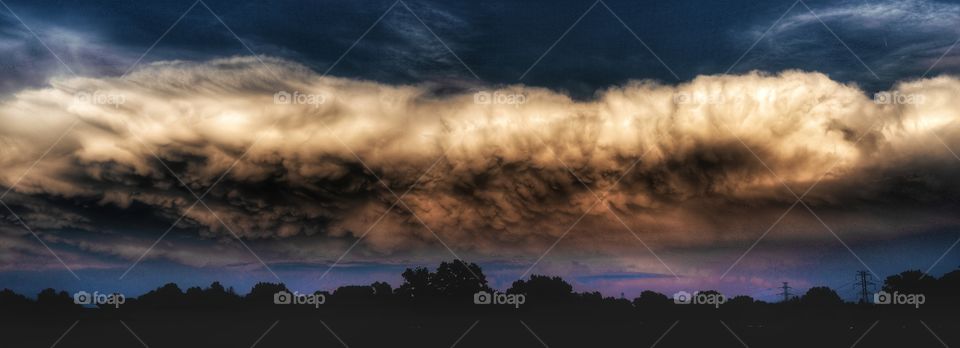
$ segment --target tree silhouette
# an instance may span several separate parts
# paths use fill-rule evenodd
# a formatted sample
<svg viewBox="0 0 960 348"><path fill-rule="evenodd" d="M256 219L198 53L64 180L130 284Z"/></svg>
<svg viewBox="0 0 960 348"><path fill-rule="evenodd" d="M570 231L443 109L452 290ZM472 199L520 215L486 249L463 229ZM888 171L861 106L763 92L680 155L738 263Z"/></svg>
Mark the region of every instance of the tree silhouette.
<svg viewBox="0 0 960 348"><path fill-rule="evenodd" d="M204 305L204 298L203 289L199 287L189 287L185 292L183 297L183 301L186 306L191 307L199 307Z"/></svg>
<svg viewBox="0 0 960 348"><path fill-rule="evenodd" d="M74 309L78 307L78 305L74 303L73 297L65 291L58 292L54 289L48 287L40 292L37 297L37 304L40 308L52 310L65 309Z"/></svg>
<svg viewBox="0 0 960 348"><path fill-rule="evenodd" d="M27 325L66 322L47 318L83 319L84 327L68 336L88 334L91 341L107 329L93 330L86 325L111 325L109 330L123 330L114 319L175 322L178 326L141 334L150 341L161 339L157 346L177 346L173 341L163 342L159 335L168 334L183 325L198 325L190 342L212 333L203 346L218 346L235 337L247 339L262 333L268 323L301 321L310 335L310 325L324 335L328 332L318 325L324 320L351 346L389 346L401 338L416 336L438 347L433 328L451 328L450 332L464 330L471 321L483 321L495 329L497 320L505 322L495 338L499 341L534 340L516 320L522 318L552 346L596 346L596 337L581 334L586 330L605 333L600 346L615 345L607 343L637 342L636 328L650 328L642 341L657 342L658 336L680 321L686 332L720 332L732 346L736 342L716 320L722 320L731 332L742 333L751 346L803 347L816 346L820 340L845 339L852 342L880 318L902 327L926 330L916 319L928 320L938 334L948 334L955 316L960 284L960 270L948 273L939 278L925 277L919 271L908 271L887 278L883 288L889 291L911 292L929 290L926 303L922 307L843 304L836 291L827 287L815 287L785 302L767 303L745 296L729 297L723 306L701 305L675 305L671 297L651 290L642 291L634 300L604 296L598 291L576 292L574 286L558 276L535 275L513 282L505 292L509 294L524 294L527 300L518 308L508 305L473 305L473 295L477 290L491 291L482 277L480 282L470 273L483 274L479 266L459 261L440 263L435 270L422 267L404 270L401 285L395 289L386 282L342 286L331 292L324 306L274 305L274 294L290 290L282 283L257 282L243 298L216 281L207 287L191 287L183 291L176 283L165 284L117 308L109 306L98 308L74 306L68 293L46 288L33 300L9 290L0 290L0 314L11 313L4 323L15 324L27 317ZM713 334L688 334L689 339L679 332L670 334L667 345L686 346L718 344ZM274 344L293 346L303 342L271 333ZM790 331L818 333L810 337L783 339ZM441 339L448 346L456 337L451 333ZM912 335L901 341L874 341L895 345L900 342L910 342ZM149 325L138 325L133 327L139 336ZM869 337L889 331L879 326ZM718 295L717 291L701 291L701 296ZM31 313L40 313L43 320L30 319ZM339 346L334 337L327 337L326 342ZM623 336L607 339L617 332L628 332ZM571 334L560 342L563 333ZM466 339L476 339L474 332Z"/></svg>
<svg viewBox="0 0 960 348"><path fill-rule="evenodd" d="M341 286L332 293L331 298L331 304L341 305L346 304L356 305L361 304L372 304L381 305L391 302L394 296L392 288L388 283L382 282L376 282L370 285L358 286Z"/></svg>
<svg viewBox="0 0 960 348"><path fill-rule="evenodd" d="M375 282L369 285L349 285L340 287L332 293L314 292L328 296L332 305L397 304L472 304L473 295L480 291L492 292L480 267L476 264L455 260L441 263L434 273L424 267L408 268L401 275L404 282L394 290L387 282ZM609 313L630 313L621 309L637 308L642 312L661 313L672 306L672 298L648 289L631 301L621 298L605 297L599 292L575 292L571 284L557 276L533 275L528 279L516 280L505 292L509 294L522 294L527 297L524 306L549 304L555 306L605 311ZM282 283L261 282L254 285L248 294L241 297L231 288L225 288L220 282L213 282L208 288L190 287L184 292L176 283L168 283L137 298L129 298L120 310L131 308L229 308L244 304L272 307L276 293L290 290ZM927 276L916 269L887 277L883 287L884 291L926 295L928 304L960 304L960 270L949 272L938 278ZM744 313L773 308L791 308L837 306L844 303L836 291L827 287L813 287L800 297L794 297L785 302L770 304L755 300L748 296L737 296L727 300L725 307ZM10 310L39 308L53 310L81 309L67 292L45 289L37 295L36 302L9 289L0 290L0 308ZM701 295L720 295L716 290L700 291ZM688 306L688 310L702 310Z"/></svg>
<svg viewBox="0 0 960 348"><path fill-rule="evenodd" d="M937 279L926 275L922 272L918 270L910 270L899 274L887 277L883 286L883 290L891 293L895 292L915 294L932 294L937 286Z"/></svg>
<svg viewBox="0 0 960 348"><path fill-rule="evenodd" d="M371 286L373 289L375 298L383 302L389 301L393 296L393 290L391 285L385 282L374 282Z"/></svg>
<svg viewBox="0 0 960 348"><path fill-rule="evenodd" d="M397 294L400 298L415 301L424 301L436 297L434 288L431 283L431 275L428 269L422 267L418 267L414 269L407 269L402 273L403 283L397 290Z"/></svg>
<svg viewBox="0 0 960 348"><path fill-rule="evenodd" d="M213 282L203 293L203 301L207 306L216 307L227 307L235 305L240 302L240 297L236 293L233 288L225 288L218 282Z"/></svg>
<svg viewBox="0 0 960 348"><path fill-rule="evenodd" d="M138 305L149 307L180 307L185 305L185 298L184 294L177 284L173 283L169 283L157 289L140 296L137 300Z"/></svg>
<svg viewBox="0 0 960 348"><path fill-rule="evenodd" d="M632 304L636 307L653 308L661 308L666 306L672 304L672 300L667 296L650 290L646 290L641 292L640 296L634 299Z"/></svg>
<svg viewBox="0 0 960 348"><path fill-rule="evenodd" d="M947 304L960 304L960 270L955 270L943 275L937 282L937 290L934 295L933 302L939 302Z"/></svg>
<svg viewBox="0 0 960 348"><path fill-rule="evenodd" d="M281 291L289 291L283 283L259 282L252 287L250 292L244 297L244 301L249 304L258 305L270 305L274 304L274 295Z"/></svg>
<svg viewBox="0 0 960 348"><path fill-rule="evenodd" d="M371 286L342 286L335 290L332 295L333 303L340 304L354 304L352 305L370 303L376 294L375 289Z"/></svg>
<svg viewBox="0 0 960 348"><path fill-rule="evenodd" d="M800 302L802 305L809 306L824 306L839 305L843 303L843 301L839 295L833 290L828 287L821 286L819 287L812 287L801 297Z"/></svg>
<svg viewBox="0 0 960 348"><path fill-rule="evenodd" d="M0 293L0 307L4 308L8 308L11 310L21 310L26 309L31 307L34 303L26 297L22 295L18 294L13 291L9 289L3 289Z"/></svg>
<svg viewBox="0 0 960 348"><path fill-rule="evenodd" d="M240 297L236 294L232 288L228 289L224 288L219 282L213 282L208 288L204 289L197 287L192 287L187 289L183 296L183 301L185 305L191 307L214 308L221 308L235 305L240 302ZM171 288L170 292L172 295L173 291Z"/></svg>
<svg viewBox="0 0 960 348"><path fill-rule="evenodd" d="M519 280L514 282L506 292L512 294L523 294L527 295L528 304L539 304L548 303L553 304L565 302L569 302L573 297L573 287L568 283L559 277L551 277L540 275L531 275L530 280Z"/></svg>
<svg viewBox="0 0 960 348"><path fill-rule="evenodd" d="M468 303L472 301L472 296L479 291L490 291L486 278L478 265L471 263L466 263L460 260L455 260L451 262L442 262L435 272L430 272L427 268L419 267L412 269L406 269L401 275L404 281L397 289L396 293L399 298L409 301L422 302L438 301Z"/></svg>
<svg viewBox="0 0 960 348"><path fill-rule="evenodd" d="M739 307L743 307L757 304L761 302L749 296L743 295L738 295L728 300L725 305L730 306Z"/></svg>
<svg viewBox="0 0 960 348"><path fill-rule="evenodd" d="M576 298L579 304L589 306L598 306L603 304L604 299L601 293L597 291L592 292L586 292L577 294Z"/></svg>
<svg viewBox="0 0 960 348"><path fill-rule="evenodd" d="M478 265L471 263L468 264L460 260L455 260L449 263L447 262L442 262L433 275L432 283L439 295L445 297L470 298L479 291L484 291L489 290L486 279L481 269Z"/></svg>

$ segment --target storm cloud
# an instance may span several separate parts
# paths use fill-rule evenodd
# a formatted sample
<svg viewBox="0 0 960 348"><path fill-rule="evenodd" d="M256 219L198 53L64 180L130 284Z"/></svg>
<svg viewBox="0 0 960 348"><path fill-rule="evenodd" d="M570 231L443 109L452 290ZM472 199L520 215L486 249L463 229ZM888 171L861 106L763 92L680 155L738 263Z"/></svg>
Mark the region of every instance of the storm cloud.
<svg viewBox="0 0 960 348"><path fill-rule="evenodd" d="M676 86L642 80L601 91L585 102L551 90L517 85L459 92L437 91L426 85L394 85L321 75L305 67L279 59L244 57L200 62L164 62L147 65L125 78L59 78L45 88L20 91L0 105L0 184L12 191L3 198L33 229L79 233L121 233L126 219L172 224L205 238L231 238L232 233L249 241L297 238L364 238L362 247L386 255L443 242L453 248L486 255L540 252L563 235L584 254L614 250L637 236L656 248L682 248L752 241L801 196L816 216L800 208L785 218L771 240L810 241L832 239L824 225L850 241L892 238L955 225L960 164L948 148L960 149L960 79L946 76L905 82L875 97L852 85L839 83L822 74L797 71L704 76ZM136 252L108 252L134 259Z"/></svg>

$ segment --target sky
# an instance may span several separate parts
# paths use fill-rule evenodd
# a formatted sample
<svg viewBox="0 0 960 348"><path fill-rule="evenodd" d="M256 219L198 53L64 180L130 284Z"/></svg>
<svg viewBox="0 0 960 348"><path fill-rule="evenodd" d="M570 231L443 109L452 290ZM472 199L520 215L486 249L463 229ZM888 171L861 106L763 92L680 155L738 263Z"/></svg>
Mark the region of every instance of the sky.
<svg viewBox="0 0 960 348"><path fill-rule="evenodd" d="M44 287L140 293L172 281L188 287L218 280L244 291L258 281L280 281L303 291L385 280L399 285L402 269L459 258L480 264L494 286L502 289L530 274L561 275L579 290L632 297L649 288L664 293L708 288L771 300L783 281L800 290L819 285L832 286L849 299L856 271L865 270L880 278L912 268L938 275L957 268L960 120L960 2L934 1L486 1L310 1L258 2L197 0L148 2L3 0L0 17L0 219L0 287L34 294Z"/></svg>

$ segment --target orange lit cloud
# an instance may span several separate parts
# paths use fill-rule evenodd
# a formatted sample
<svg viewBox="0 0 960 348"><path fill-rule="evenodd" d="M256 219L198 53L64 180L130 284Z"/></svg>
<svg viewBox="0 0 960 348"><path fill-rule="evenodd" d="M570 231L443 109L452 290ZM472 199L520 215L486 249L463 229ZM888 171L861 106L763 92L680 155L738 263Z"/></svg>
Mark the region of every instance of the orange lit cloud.
<svg viewBox="0 0 960 348"><path fill-rule="evenodd" d="M851 240L892 237L957 224L955 211L960 164L943 145L960 150L960 79L944 77L902 83L876 101L855 86L839 83L822 74L790 71L776 75L704 76L677 86L640 81L602 91L591 101L576 101L555 91L519 86L442 95L422 86L398 86L323 76L286 61L238 58L200 63L172 62L154 64L126 78L76 78L55 80L49 88L22 91L0 104L0 186L9 187L77 120L75 127L16 186L8 199L35 213L27 214L37 226L91 228L89 221L51 223L57 218L38 209L44 199L96 202L93 207L77 207L73 215L102 206L127 207L143 204L172 223L180 215L204 237L226 236L220 218L246 239L362 235L379 220L362 245L383 254L436 242L433 232L456 249L495 255L543 250L577 222L569 237L582 253L617 250L635 239L622 224L656 247L692 247L753 240L814 184L804 201L833 229ZM787 215L773 240L831 239L813 214ZM204 200L217 215L198 205L166 166L199 195L218 183ZM408 191L402 202L391 209L397 197Z"/></svg>

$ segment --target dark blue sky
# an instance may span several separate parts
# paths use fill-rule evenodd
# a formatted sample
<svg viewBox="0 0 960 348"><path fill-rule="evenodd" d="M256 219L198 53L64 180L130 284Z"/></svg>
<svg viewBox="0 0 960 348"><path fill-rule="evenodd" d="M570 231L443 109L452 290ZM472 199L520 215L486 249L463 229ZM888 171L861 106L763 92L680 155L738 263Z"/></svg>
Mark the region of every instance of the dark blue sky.
<svg viewBox="0 0 960 348"><path fill-rule="evenodd" d="M654 79L669 83L687 81L698 75L756 70L776 72L789 69L825 72L836 80L858 83L870 90L886 89L895 81L919 77L958 39L956 2L931 1L727 1L573 1L486 1L482 2L406 1L428 27L428 31L403 5L396 5L332 71L332 75L399 83L431 81L478 83L457 57L488 84L523 83L568 91L580 97L591 96L594 91L632 79ZM142 2L90 1L7 1L9 6L78 74L121 74L194 4L194 0ZM324 72L395 2L391 1L316 1L242 2L210 0L205 2L255 53L292 59ZM196 59L250 54L202 4L196 5L142 60ZM0 42L15 52L0 59L7 92L26 84L41 84L49 75L63 72L61 66L6 10L0 18ZM930 73L957 71L957 52L950 52Z"/></svg>

